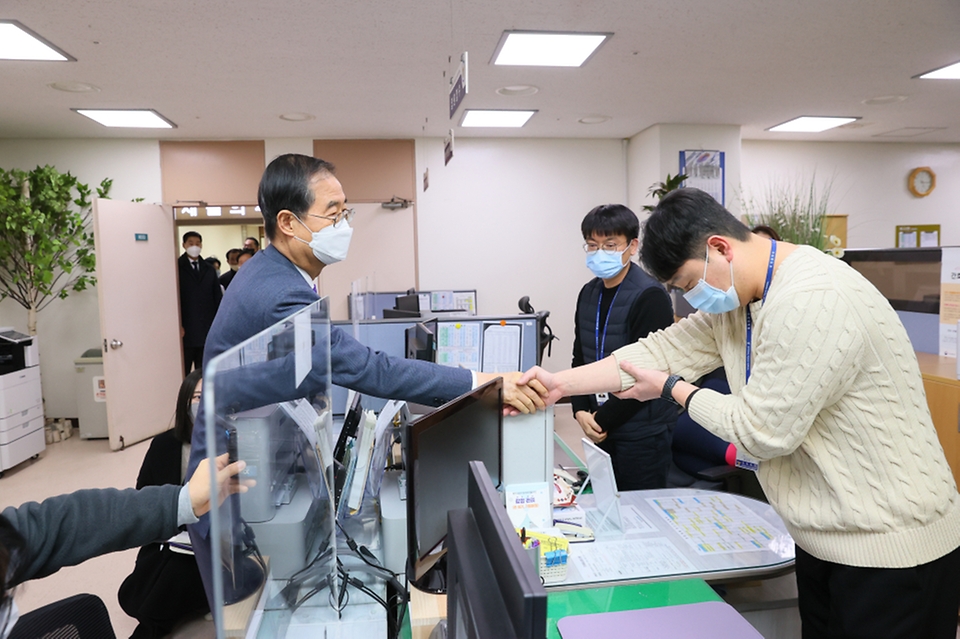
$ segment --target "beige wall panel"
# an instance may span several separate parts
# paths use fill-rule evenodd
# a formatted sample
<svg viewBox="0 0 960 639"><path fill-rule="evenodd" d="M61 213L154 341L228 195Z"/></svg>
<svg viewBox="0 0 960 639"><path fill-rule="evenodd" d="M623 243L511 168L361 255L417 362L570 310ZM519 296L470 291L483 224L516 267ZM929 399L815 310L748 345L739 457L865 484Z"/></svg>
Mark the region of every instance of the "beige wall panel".
<svg viewBox="0 0 960 639"><path fill-rule="evenodd" d="M179 202L203 201L211 205L255 205L257 201L257 190L264 167L264 141L160 141L160 152L163 202L174 205Z"/></svg>

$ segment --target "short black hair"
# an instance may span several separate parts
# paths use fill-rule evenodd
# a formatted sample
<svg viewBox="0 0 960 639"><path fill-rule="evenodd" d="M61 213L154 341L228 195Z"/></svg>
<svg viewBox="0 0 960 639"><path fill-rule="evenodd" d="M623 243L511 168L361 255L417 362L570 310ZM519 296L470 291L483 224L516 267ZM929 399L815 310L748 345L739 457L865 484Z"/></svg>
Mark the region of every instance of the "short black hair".
<svg viewBox="0 0 960 639"><path fill-rule="evenodd" d="M645 223L641 249L641 261L647 271L662 282L672 279L680 267L688 260L698 258L703 259L706 241L710 236L721 235L745 242L750 236L750 230L711 196L699 189L688 187L670 192L662 198Z"/></svg>
<svg viewBox="0 0 960 639"><path fill-rule="evenodd" d="M258 250L260 248L260 244L258 239L254 237L250 236L252 237L248 237L243 241L251 240L256 246Z"/></svg>
<svg viewBox="0 0 960 639"><path fill-rule="evenodd" d="M245 248L240 250L237 259L239 260L240 256L245 255L252 256L256 255L257 251L251 248Z"/></svg>
<svg viewBox="0 0 960 639"><path fill-rule="evenodd" d="M289 210L299 217L313 205L314 196L309 184L311 179L318 174L326 173L331 175L335 172L333 164L320 159L299 154L285 154L276 158L266 167L260 182L258 192L258 202L264 222L264 230L267 238L273 240L276 229L276 221L278 213L283 210Z"/></svg>
<svg viewBox="0 0 960 639"><path fill-rule="evenodd" d="M775 229L767 225L757 225L752 228L750 232L757 233L761 233L765 234L769 237L776 241L782 241L780 236Z"/></svg>
<svg viewBox="0 0 960 639"><path fill-rule="evenodd" d="M202 375L202 369L195 369L186 376L181 384L177 399L174 424L174 436L179 442L188 444L192 442L193 420L190 410L193 395Z"/></svg>
<svg viewBox="0 0 960 639"><path fill-rule="evenodd" d="M216 268L220 268L221 264L220 260L217 257L213 256L209 256L205 258L204 258L207 263L211 264L211 266L216 265Z"/></svg>
<svg viewBox="0 0 960 639"><path fill-rule="evenodd" d="M595 207L582 219L581 230L584 239L589 240L594 234L602 236L625 235L629 241L638 238L640 225L636 214L627 207L621 204L606 204Z"/></svg>
<svg viewBox="0 0 960 639"><path fill-rule="evenodd" d="M192 237L196 237L202 244L202 236L198 232L194 231L188 231L183 234L182 239L182 243L186 243L187 240Z"/></svg>
<svg viewBox="0 0 960 639"><path fill-rule="evenodd" d="M230 260L232 256L237 255L243 250L239 248L234 248L229 250L228 250L225 255L225 259Z"/></svg>

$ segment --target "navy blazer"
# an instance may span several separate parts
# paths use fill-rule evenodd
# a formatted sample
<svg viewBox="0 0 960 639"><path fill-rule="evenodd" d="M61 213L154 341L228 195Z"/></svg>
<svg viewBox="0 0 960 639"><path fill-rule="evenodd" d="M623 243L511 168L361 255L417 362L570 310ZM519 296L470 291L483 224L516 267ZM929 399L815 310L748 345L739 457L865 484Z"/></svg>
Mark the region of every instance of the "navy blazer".
<svg viewBox="0 0 960 639"><path fill-rule="evenodd" d="M204 367L213 358L319 299L296 266L273 246L268 246L247 261L238 271L226 292L207 338L204 350ZM332 325L330 337L330 364L333 384L373 396L406 400L429 405L439 405L472 389L472 376L469 370L438 365L422 361L394 358L365 346L337 327ZM202 403L194 428L188 477L207 454ZM269 395L271 383L285 387L275 391L276 400L289 399L289 380L283 376L265 375L255 381L262 391ZM324 375L310 374L297 391L299 397L320 391Z"/></svg>

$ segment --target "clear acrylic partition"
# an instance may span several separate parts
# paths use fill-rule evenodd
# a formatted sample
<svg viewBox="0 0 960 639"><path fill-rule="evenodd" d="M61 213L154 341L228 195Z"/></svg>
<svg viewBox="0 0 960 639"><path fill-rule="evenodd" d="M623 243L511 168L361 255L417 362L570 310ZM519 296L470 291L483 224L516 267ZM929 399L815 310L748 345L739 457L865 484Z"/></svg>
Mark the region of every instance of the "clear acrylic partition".
<svg viewBox="0 0 960 639"><path fill-rule="evenodd" d="M283 636L295 615L325 614L330 605L331 584L336 589L337 564L332 455L334 438L330 390L330 323L326 298L320 300L209 361L205 373L203 398L206 418L207 451L246 461L247 465L238 480L253 483L246 492L229 497L211 513L210 526L212 565L224 567L213 574L214 611L218 638L234 633L236 627L245 628L251 619L260 626L260 636Z"/></svg>

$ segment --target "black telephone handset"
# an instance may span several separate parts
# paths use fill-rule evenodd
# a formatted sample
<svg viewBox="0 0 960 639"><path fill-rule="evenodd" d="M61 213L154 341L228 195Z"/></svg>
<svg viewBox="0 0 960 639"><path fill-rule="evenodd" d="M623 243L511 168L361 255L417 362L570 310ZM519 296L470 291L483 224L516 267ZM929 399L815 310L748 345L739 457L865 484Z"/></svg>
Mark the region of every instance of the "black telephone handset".
<svg viewBox="0 0 960 639"><path fill-rule="evenodd" d="M362 414L362 407L360 401L361 395L357 393L344 419L344 423L334 450L334 500L335 506L339 506L341 496L346 479L347 470L344 465L347 445L351 439L356 439Z"/></svg>

